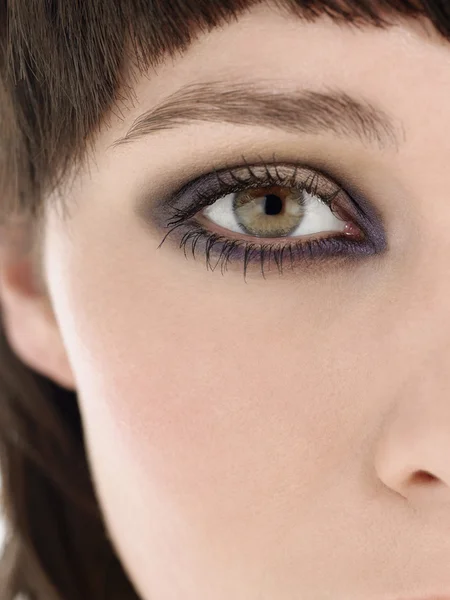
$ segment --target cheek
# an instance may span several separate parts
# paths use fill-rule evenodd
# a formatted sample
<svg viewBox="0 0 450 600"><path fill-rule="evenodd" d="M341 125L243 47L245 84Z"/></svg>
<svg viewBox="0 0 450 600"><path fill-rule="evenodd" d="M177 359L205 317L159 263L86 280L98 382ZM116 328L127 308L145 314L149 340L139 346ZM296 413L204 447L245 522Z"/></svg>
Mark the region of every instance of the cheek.
<svg viewBox="0 0 450 600"><path fill-rule="evenodd" d="M77 383L89 457L109 528L137 580L171 564L190 574L210 560L212 569L233 560L227 554L239 539L238 555L246 560L246 574L264 564L263 554L273 552L279 538L293 523L307 529L310 510L318 496L337 483L345 465L351 464L357 435L371 419L368 410L358 410L348 399L362 390L368 368L353 349L362 335L349 325L348 310L333 299L334 314L317 308L317 297L324 297L323 283L310 283L307 292L300 294L288 285L260 283L246 286L237 275L221 277L167 253L156 253L146 234L131 225L126 234L111 215L84 221L70 246L63 233L50 233L47 240L48 272L54 304ZM147 553L156 557L150 570Z"/></svg>

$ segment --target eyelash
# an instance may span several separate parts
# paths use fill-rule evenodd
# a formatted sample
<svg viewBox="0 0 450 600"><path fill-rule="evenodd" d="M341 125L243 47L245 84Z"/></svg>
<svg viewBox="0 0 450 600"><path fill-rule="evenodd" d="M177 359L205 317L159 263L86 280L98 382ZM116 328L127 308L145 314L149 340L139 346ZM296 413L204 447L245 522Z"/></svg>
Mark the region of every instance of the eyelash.
<svg viewBox="0 0 450 600"><path fill-rule="evenodd" d="M159 249L170 234L180 227L184 228L179 244L187 259L187 249L189 244L194 261L197 244L202 241L205 245L203 254L206 261L206 269L214 271L220 263L222 276L227 269L229 264L237 261L243 263L245 281L248 265L256 262L260 262L261 274L265 279L264 264L273 258L280 274L283 274L285 254L289 254L291 269L297 263L305 264L312 261L323 261L341 257L353 259L381 253L386 247L382 226L376 216L374 221L375 211L369 209L368 214L345 190L327 176L305 165L286 165L286 163L268 163L264 161L250 166L243 156L243 165L220 171L216 170L185 185L166 203L174 218L167 222L166 228L172 227L158 246ZM244 240L227 238L223 235L209 231L193 217L226 195L254 188L270 187L274 185L289 187L319 196L334 213L332 202L342 190L353 204L355 215L349 215L348 221L356 221L364 236L362 240L347 238L339 234L333 237L281 243L248 242ZM321 177L335 185L339 189L327 197L318 193L319 181ZM204 192L200 189L202 182L214 176L216 188L213 192ZM296 180L298 169L305 169L313 173L311 179L299 184ZM283 166L288 166L295 169L291 178L282 178L277 170ZM185 208L179 209L176 204L187 195L194 187L193 197ZM245 179L239 179L235 172L246 172ZM263 175L256 175L254 170L263 167ZM211 258L219 254L214 265ZM275 169L275 178L270 171L270 167ZM293 255L297 253L297 261Z"/></svg>

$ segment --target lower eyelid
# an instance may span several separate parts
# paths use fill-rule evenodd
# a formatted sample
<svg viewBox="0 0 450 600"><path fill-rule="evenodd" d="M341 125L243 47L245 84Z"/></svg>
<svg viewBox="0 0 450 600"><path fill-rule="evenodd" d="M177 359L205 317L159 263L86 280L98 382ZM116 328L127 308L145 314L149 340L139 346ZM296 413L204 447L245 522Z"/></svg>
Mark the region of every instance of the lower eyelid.
<svg viewBox="0 0 450 600"><path fill-rule="evenodd" d="M207 270L220 271L223 275L227 272L238 272L245 277L255 274L264 278L289 274L293 276L303 276L307 274L316 276L320 274L335 273L337 267L350 268L378 253L369 239L362 243L335 236L326 238L318 239L316 235L301 244L286 243L286 238L276 241L264 239L256 242L253 236L250 242L212 233L194 219L177 227L171 241L177 253L182 246L185 258L205 262ZM215 243L211 244L214 237L219 240ZM230 244L235 244L231 251Z"/></svg>

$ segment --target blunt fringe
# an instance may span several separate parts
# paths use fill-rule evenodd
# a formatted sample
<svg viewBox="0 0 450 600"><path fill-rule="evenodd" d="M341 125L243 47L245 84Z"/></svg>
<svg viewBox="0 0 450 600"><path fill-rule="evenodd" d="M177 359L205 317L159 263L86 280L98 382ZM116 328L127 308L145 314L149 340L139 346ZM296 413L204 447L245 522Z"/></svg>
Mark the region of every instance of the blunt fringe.
<svg viewBox="0 0 450 600"><path fill-rule="evenodd" d="M238 19L241 14L260 3L253 0L0 0L0 243L7 239L8 228L19 217L32 234L37 229L46 199L88 155L95 134L117 107L126 107L133 95L133 76L154 71L165 58L182 54L197 36ZM15 600L20 597L36 600L139 600L110 540L99 505L89 467L76 394L58 386L22 363L9 345L0 306L0 467L2 475L2 508L7 524L7 538L0 566L0 599ZM387 27L399 17L423 18L432 24L442 37L450 42L450 4L448 0L273 0L270 4L294 17L312 21L323 16L358 27Z"/></svg>

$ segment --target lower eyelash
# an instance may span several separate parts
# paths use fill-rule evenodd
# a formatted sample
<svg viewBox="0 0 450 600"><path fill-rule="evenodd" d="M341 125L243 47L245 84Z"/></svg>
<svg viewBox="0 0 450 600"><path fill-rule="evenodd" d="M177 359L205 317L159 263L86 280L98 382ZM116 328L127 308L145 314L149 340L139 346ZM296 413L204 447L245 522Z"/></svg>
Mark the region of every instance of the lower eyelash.
<svg viewBox="0 0 450 600"><path fill-rule="evenodd" d="M355 259L377 254L376 246L368 239L356 240L345 237L333 237L305 240L300 242L284 243L255 243L242 240L234 240L209 231L196 222L179 224L170 231L182 225L185 229L178 246L184 250L185 257L189 258L187 252L190 247L192 256L196 261L196 249L199 244L205 247L200 251L206 261L206 268L215 271L219 263L222 275L227 271L228 265L237 262L243 263L244 277L245 281L248 265L259 264L263 278L265 279L265 266L273 259L280 275L287 260L292 270L296 264L314 261L328 260L332 257L344 257L348 259Z"/></svg>

